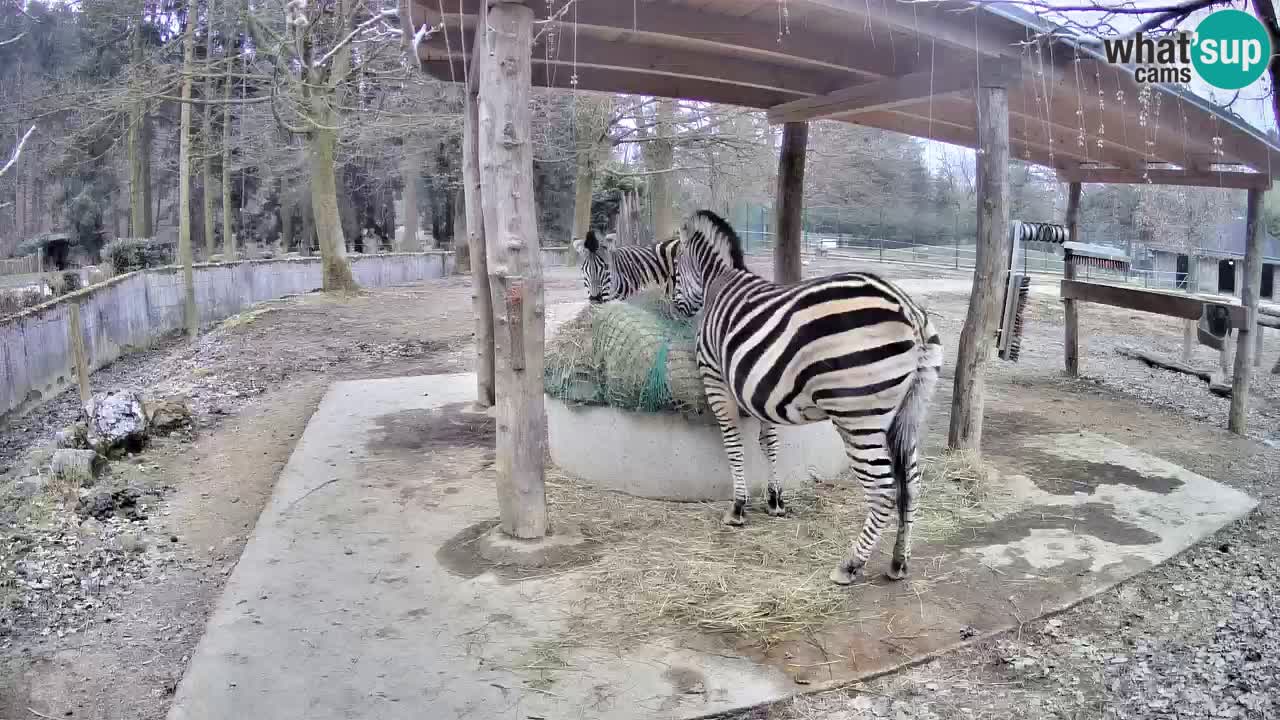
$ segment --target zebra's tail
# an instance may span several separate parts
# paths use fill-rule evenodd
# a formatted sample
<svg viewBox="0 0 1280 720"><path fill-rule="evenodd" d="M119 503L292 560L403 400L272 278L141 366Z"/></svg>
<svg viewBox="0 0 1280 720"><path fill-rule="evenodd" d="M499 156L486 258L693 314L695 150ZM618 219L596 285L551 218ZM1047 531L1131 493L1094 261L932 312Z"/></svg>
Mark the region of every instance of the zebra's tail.
<svg viewBox="0 0 1280 720"><path fill-rule="evenodd" d="M917 367L906 393L890 425L887 435L887 442L893 464L893 470L898 491L899 512L904 512L909 499L906 487L908 469L924 436L929 404L934 392L942 362L943 351L939 337L925 314L924 322L917 339Z"/></svg>

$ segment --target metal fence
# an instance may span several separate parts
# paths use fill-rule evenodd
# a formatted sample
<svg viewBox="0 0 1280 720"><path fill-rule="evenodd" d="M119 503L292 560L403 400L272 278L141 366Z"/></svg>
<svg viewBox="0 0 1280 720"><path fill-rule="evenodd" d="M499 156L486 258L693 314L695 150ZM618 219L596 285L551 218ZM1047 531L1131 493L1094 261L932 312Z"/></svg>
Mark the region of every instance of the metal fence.
<svg viewBox="0 0 1280 720"><path fill-rule="evenodd" d="M26 274L37 273L41 271L41 256L36 254L6 259L0 259L0 276Z"/></svg>
<svg viewBox="0 0 1280 720"><path fill-rule="evenodd" d="M931 245L884 239L820 233L803 233L802 252L806 255L838 260L868 261L918 265L959 270L973 269L975 265L976 245ZM1080 265L1077 273L1078 279L1128 283L1154 289L1184 289L1176 272L1132 268L1126 271L1116 271ZM1052 251L1029 249L1024 252L1023 273L1062 275L1064 262L1060 254ZM771 253L773 232L748 231L743 233L749 253L766 254Z"/></svg>

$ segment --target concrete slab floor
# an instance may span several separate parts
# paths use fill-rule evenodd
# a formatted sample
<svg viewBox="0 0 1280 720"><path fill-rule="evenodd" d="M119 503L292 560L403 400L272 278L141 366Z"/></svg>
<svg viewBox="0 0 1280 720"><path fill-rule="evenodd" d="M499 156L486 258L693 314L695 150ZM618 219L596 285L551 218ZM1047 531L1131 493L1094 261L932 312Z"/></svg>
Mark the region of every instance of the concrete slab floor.
<svg viewBox="0 0 1280 720"><path fill-rule="evenodd" d="M513 577L476 563L465 547L494 525L492 421L452 412L471 402L475 379L462 374L335 383L304 432L230 579L176 694L170 720L282 720L506 718L685 719L769 701L875 674L1064 608L1156 564L1253 508L1253 501L1235 490L1094 434L1039 435L989 429L989 457L1021 498L1021 509L951 545L917 547L910 582L874 580L851 588L859 608L858 619L803 641L784 641L764 650L719 635L563 649L550 661L544 644L565 632L569 606L584 602L582 574L591 570L589 555L578 570Z"/></svg>

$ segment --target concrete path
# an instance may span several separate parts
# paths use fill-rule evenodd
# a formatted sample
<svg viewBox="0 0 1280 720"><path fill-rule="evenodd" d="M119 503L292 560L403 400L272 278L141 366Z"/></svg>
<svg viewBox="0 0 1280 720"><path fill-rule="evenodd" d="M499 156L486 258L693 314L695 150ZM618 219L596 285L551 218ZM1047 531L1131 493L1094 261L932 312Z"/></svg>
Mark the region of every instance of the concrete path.
<svg viewBox="0 0 1280 720"><path fill-rule="evenodd" d="M721 637L685 634L674 640L642 640L623 646L559 647L554 685L545 682L547 644L565 642L571 608L585 602L581 569L519 578L476 562L468 547L496 519L491 427L457 411L472 399L473 376L463 374L336 383L330 388L300 440L222 595L176 695L169 720L401 720L472 718L586 718L613 720L689 718L759 703L865 676L953 647L969 636L994 633L1071 604L1168 558L1253 507L1250 498L1205 478L1092 434L1018 435L1025 421L990 428L992 458L1021 498L1024 507L956 546L917 548L916 576L929 590L920 595L907 584L873 582L855 587L859 612L876 619L828 629L812 640L783 642L765 652L738 648ZM796 684L796 667L808 667L803 686Z"/></svg>

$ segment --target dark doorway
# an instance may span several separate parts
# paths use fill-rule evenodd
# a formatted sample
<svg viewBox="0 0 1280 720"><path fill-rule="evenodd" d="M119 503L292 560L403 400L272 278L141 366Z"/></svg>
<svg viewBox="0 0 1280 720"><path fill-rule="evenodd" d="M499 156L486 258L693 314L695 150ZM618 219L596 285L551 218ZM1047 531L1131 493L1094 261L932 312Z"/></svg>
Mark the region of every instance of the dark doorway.
<svg viewBox="0 0 1280 720"><path fill-rule="evenodd" d="M1272 298L1274 294L1274 275L1275 265L1269 264L1264 264L1262 268L1260 295L1266 298Z"/></svg>
<svg viewBox="0 0 1280 720"><path fill-rule="evenodd" d="M1219 260L1218 285L1218 292L1221 294L1234 294L1236 290L1235 275L1235 264L1233 260L1227 259Z"/></svg>
<svg viewBox="0 0 1280 720"><path fill-rule="evenodd" d="M1178 254L1176 260L1176 273L1175 278L1177 289L1186 289L1188 281L1189 265L1189 257L1184 254Z"/></svg>

